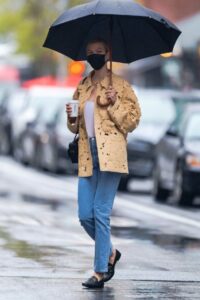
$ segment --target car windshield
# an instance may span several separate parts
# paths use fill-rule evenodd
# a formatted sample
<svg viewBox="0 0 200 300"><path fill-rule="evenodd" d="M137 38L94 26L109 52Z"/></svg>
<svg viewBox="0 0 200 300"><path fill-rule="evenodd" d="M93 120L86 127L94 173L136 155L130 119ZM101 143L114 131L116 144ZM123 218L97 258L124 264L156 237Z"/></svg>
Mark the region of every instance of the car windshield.
<svg viewBox="0 0 200 300"><path fill-rule="evenodd" d="M67 115L64 109L60 112L59 116L59 120L58 120L60 125L64 127L66 126L67 120Z"/></svg>
<svg viewBox="0 0 200 300"><path fill-rule="evenodd" d="M13 115L20 112L26 105L27 101L26 96L24 92L17 92L16 94L12 95L9 99L8 104L8 108L11 114L13 114Z"/></svg>
<svg viewBox="0 0 200 300"><path fill-rule="evenodd" d="M200 125L200 112L198 113L196 113L192 114L188 121L185 131L185 139L190 140L200 140L200 129L199 131Z"/></svg>
<svg viewBox="0 0 200 300"><path fill-rule="evenodd" d="M180 131L180 129L182 126L184 122L183 121L185 114L190 107L192 108L193 107L200 104L200 98L189 96L191 97L182 98L174 97L173 99L176 111L176 115L175 119L173 123L173 127L178 131Z"/></svg>
<svg viewBox="0 0 200 300"><path fill-rule="evenodd" d="M8 97L9 91L6 86L2 85L0 85L0 105L2 105L7 97Z"/></svg>
<svg viewBox="0 0 200 300"><path fill-rule="evenodd" d="M63 104L63 110L64 108L64 102L66 102L66 97L54 98L52 97L50 100L48 97L49 104L48 102L48 106L46 102L41 108L41 112L39 116L39 122L47 124L47 123L51 123L54 122L58 113L58 111L61 105ZM44 99L43 100L45 103Z"/></svg>
<svg viewBox="0 0 200 300"><path fill-rule="evenodd" d="M146 93L138 93L137 96L141 107L142 115L141 122L146 123L164 124L168 124L172 122L174 120L175 116L175 108L171 98L161 93L157 94L145 92Z"/></svg>
<svg viewBox="0 0 200 300"><path fill-rule="evenodd" d="M3 103L5 95L5 90L1 88L0 89L0 105Z"/></svg>

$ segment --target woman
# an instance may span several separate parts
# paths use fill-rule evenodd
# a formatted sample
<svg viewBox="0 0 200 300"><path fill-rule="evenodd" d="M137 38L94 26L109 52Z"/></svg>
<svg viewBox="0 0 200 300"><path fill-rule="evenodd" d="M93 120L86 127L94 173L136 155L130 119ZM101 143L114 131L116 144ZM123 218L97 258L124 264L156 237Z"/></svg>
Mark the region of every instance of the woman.
<svg viewBox="0 0 200 300"><path fill-rule="evenodd" d="M79 99L79 119L70 117L71 111L70 106L66 104L67 120L67 125L70 131L74 133L79 132L78 177L78 211L79 221L87 233L95 242L94 273L89 279L82 283L83 286L90 288L104 287L104 283L113 277L116 263L120 258L121 254L119 250L115 249L112 244L110 238L110 217L115 196L122 173L128 174L127 149L127 134L135 129L138 125L141 114L140 108L134 92L128 82L116 74L112 73L113 86L109 86L109 70L106 63L109 59L109 49L107 43L101 39L97 39L89 42L86 48L87 60L93 69L78 85L72 99Z"/></svg>

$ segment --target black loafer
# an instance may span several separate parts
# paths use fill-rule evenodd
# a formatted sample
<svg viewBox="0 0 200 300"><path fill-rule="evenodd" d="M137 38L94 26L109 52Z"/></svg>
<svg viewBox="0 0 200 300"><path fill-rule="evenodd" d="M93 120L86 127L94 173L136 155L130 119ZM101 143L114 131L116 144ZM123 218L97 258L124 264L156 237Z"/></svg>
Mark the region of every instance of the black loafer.
<svg viewBox="0 0 200 300"><path fill-rule="evenodd" d="M92 275L94 276L92 276L84 282L83 281L82 286L89 288L103 288L104 286L104 279L98 280L96 276Z"/></svg>
<svg viewBox="0 0 200 300"><path fill-rule="evenodd" d="M121 256L121 254L116 248L116 254L115 259L113 264L109 263L108 264L108 271L104 273L103 277L103 281L106 282L108 281L114 276L115 272L115 265L119 260Z"/></svg>

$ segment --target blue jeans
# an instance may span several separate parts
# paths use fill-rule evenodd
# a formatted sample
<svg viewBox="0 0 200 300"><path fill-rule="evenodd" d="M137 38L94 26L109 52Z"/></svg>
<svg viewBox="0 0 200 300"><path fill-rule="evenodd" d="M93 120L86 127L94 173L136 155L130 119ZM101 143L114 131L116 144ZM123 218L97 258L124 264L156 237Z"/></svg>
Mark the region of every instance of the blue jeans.
<svg viewBox="0 0 200 300"><path fill-rule="evenodd" d="M95 272L108 272L108 267L109 257L112 253L113 247L110 236L110 217L113 205L114 199L119 183L122 173L116 172L104 171L100 171L99 166L99 162L96 142L96 138L89 139L90 146L93 162L93 175L86 177L78 177L78 214L80 223L83 227L87 233L95 242L95 246L94 269Z"/></svg>

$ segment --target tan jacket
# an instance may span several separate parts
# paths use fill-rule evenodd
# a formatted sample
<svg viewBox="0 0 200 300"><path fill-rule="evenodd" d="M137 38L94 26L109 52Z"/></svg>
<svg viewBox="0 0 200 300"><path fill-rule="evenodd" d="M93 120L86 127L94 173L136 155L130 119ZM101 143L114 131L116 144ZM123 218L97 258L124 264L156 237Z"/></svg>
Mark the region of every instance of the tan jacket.
<svg viewBox="0 0 200 300"><path fill-rule="evenodd" d="M95 132L98 152L100 171L110 171L124 173L129 173L127 155L127 139L126 139L128 132L132 132L137 126L140 120L141 112L137 98L130 84L123 78L116 74L112 73L113 82L113 86L117 92L117 100L113 105L111 104L107 107L101 107L95 102L94 114L95 122ZM78 144L79 148L78 161L78 176L82 177L87 176L91 176L93 173L93 169L92 158L84 118L84 106L85 102L90 96L92 89L92 84L91 77L94 71L93 69L78 85L74 93L73 99L79 99L79 126L76 122L73 126L67 119L67 126L71 132L76 133L77 129L79 130L79 140ZM107 75L97 86L96 98L101 96L101 103L106 97L106 90L109 84L109 76Z"/></svg>

